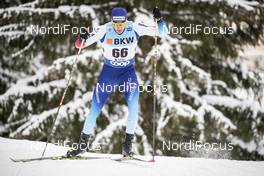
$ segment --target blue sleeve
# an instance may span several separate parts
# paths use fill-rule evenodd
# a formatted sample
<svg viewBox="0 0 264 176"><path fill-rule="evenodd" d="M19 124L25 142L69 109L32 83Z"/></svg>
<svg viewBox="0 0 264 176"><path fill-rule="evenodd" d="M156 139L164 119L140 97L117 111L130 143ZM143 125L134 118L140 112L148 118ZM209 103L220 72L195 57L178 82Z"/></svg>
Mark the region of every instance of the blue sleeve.
<svg viewBox="0 0 264 176"><path fill-rule="evenodd" d="M157 22L158 26L158 31L160 35L168 34L169 32L168 27L167 29L166 23L162 20L160 20Z"/></svg>

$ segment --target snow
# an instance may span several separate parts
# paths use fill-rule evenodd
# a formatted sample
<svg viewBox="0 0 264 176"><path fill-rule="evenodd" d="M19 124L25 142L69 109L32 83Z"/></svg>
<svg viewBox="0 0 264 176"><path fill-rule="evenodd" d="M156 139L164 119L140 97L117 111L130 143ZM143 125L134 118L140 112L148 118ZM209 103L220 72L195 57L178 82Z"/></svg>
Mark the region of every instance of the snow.
<svg viewBox="0 0 264 176"><path fill-rule="evenodd" d="M10 24L6 25L0 26L0 31L4 31L10 29L17 29L18 25L19 24Z"/></svg>
<svg viewBox="0 0 264 176"><path fill-rule="evenodd" d="M264 108L256 101L243 100L241 101L237 99L231 97L223 96L207 95L203 95L202 98L206 100L209 104L214 105L224 106L230 108L232 108L239 107L243 109L247 108L252 109L253 112L264 112Z"/></svg>
<svg viewBox="0 0 264 176"><path fill-rule="evenodd" d="M13 30L15 31L1 32L0 31L0 36L4 36L15 37L19 37L25 35L29 34L28 33L24 31L15 30L17 31Z"/></svg>
<svg viewBox="0 0 264 176"><path fill-rule="evenodd" d="M186 176L212 176L210 175L219 176L225 175L240 176L261 176L264 171L264 161L257 162L255 161L240 161L220 159L190 158L175 157L157 156L154 163L151 162L147 163L135 161L126 161L122 163L117 162L110 159L72 160L52 160L34 161L26 163L16 163L11 161L8 157L19 158L24 158L39 157L44 148L45 143L41 142L36 142L25 140L17 140L4 138L0 138L0 165L1 175L10 176L16 175L23 176L23 175L30 176L39 175L37 176L47 175L51 176L60 175L66 176L79 175L88 175L90 174L100 176L108 175L109 176L142 176L150 175L163 176L177 175ZM69 148L49 144L45 156L63 155ZM116 154L106 154L86 153L82 155L88 156L105 157L117 158L121 156ZM152 156L137 156L143 159L149 160Z"/></svg>
<svg viewBox="0 0 264 176"><path fill-rule="evenodd" d="M34 39L32 39L28 44L28 45L19 51L15 53L14 52L11 56L11 59L16 57L16 56L20 55L27 50L31 48L30 47L34 44Z"/></svg>
<svg viewBox="0 0 264 176"><path fill-rule="evenodd" d="M192 63L189 59L185 58L180 58L179 60L181 63L183 67L188 67L188 69L190 69L196 73L197 73L200 78L203 79L209 79L210 77L210 75L200 68L192 64Z"/></svg>
<svg viewBox="0 0 264 176"><path fill-rule="evenodd" d="M257 146L256 144L253 140L248 142L245 142L240 139L236 138L238 137L233 137L231 140L233 144L238 145L244 149L247 149L247 151L252 152L255 150L256 150Z"/></svg>
<svg viewBox="0 0 264 176"><path fill-rule="evenodd" d="M58 107L55 107L55 108L45 111L39 114L35 114L31 116L29 120L18 128L14 132L9 135L12 136L16 136L17 134L28 135L29 135L32 130L39 128L40 125L46 120L53 115L53 116L56 114ZM89 92L80 97L81 98L77 98L73 101L70 101L70 102L66 104L61 106L60 113L57 119L53 132L55 131L58 124L63 118L70 117L70 114L75 112L76 111L81 114L82 117L84 113L81 108L85 109L85 103L86 101L90 101L92 96L91 92Z"/></svg>
<svg viewBox="0 0 264 176"><path fill-rule="evenodd" d="M12 11L13 12L20 13L26 12L31 13L35 13L39 15L41 15L47 13L54 13L55 17L56 16L60 14L64 14L70 17L70 18L74 18L74 13L79 11L80 13L83 17L87 17L88 14L90 14L94 21L95 19L98 26L99 24L97 19L96 21L96 17L97 17L94 11L94 9L98 9L104 6L114 5L116 4L115 2L102 4L98 5L83 5L77 6L71 5L62 5L57 7L59 8L41 8L35 7L40 4L39 3L38 0L32 2L19 5L19 6L10 7L6 8L0 8L0 14L8 13L6 14L8 15L5 14L4 18L11 16Z"/></svg>
<svg viewBox="0 0 264 176"><path fill-rule="evenodd" d="M154 26L154 24L153 19L152 19L150 14L143 8L139 8L137 11L137 9L133 9L133 11L135 14L135 16L134 21L138 23L142 23L148 26Z"/></svg>
<svg viewBox="0 0 264 176"><path fill-rule="evenodd" d="M204 2L212 4L218 2L224 1L225 2L231 7L236 7L238 6L243 8L249 11L251 11L255 9L254 7L259 5L259 2L255 1L241 0L190 0L195 2L197 3ZM175 0L172 2L177 3L178 1L182 2L186 0Z"/></svg>
<svg viewBox="0 0 264 176"><path fill-rule="evenodd" d="M259 2L255 1L239 0L226 0L229 5L233 7L234 6L239 6L244 8L249 11L254 10L254 6L260 5L259 4Z"/></svg>
<svg viewBox="0 0 264 176"><path fill-rule="evenodd" d="M31 94L39 92L43 92L47 91L48 92L50 91L50 87L58 87L58 86L62 88L65 87L65 80L58 80L56 81L52 81L48 83L45 83L37 87L36 86L32 86L20 84L15 85L15 86L10 88L5 94L0 96L0 101L3 102L4 102L6 98L10 97L12 95L20 96L26 94Z"/></svg>
<svg viewBox="0 0 264 176"><path fill-rule="evenodd" d="M69 12L71 9L71 7L67 5L61 5L63 6L59 6L58 9L60 12L65 13Z"/></svg>
<svg viewBox="0 0 264 176"><path fill-rule="evenodd" d="M108 125L106 129L103 130L103 131L96 135L96 137L94 141L96 143L101 143L101 140L105 137L109 139L113 134L116 128L117 130L118 126L119 128L123 128L122 127L125 123L125 119L123 118L119 120L113 123L113 122L109 125Z"/></svg>
<svg viewBox="0 0 264 176"><path fill-rule="evenodd" d="M205 98L206 96L199 97L196 92L188 91L183 83L182 85L181 83L181 91L187 95L193 97L197 103L201 104L200 108L198 109L197 116L198 119L197 119L200 124L200 129L203 129L204 117L205 112L210 112L212 117L216 119L218 122L223 123L225 124L225 128L231 127L229 128L234 129L236 129L236 127L229 119L229 118L224 115L221 111L217 110L209 100Z"/></svg>

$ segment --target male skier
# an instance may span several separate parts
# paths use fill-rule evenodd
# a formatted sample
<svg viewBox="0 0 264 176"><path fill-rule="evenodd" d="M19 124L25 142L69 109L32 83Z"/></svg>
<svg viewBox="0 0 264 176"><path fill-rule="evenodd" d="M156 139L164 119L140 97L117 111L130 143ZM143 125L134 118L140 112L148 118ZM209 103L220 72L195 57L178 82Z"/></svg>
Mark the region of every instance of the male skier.
<svg viewBox="0 0 264 176"><path fill-rule="evenodd" d="M99 77L97 85L102 87L106 85L114 87L116 85L126 84L127 85L133 85L123 93L125 97L128 107L128 115L126 125L126 130L125 141L123 145L123 151L122 153L124 157L133 157L132 146L132 142L138 119L138 102L139 98L138 83L134 67L137 42L140 36L146 35L155 36L156 32L156 27L149 27L127 20L127 11L123 8L117 7L112 9L112 21L100 26L99 30L89 35L87 31L80 34L80 38L76 39L75 46L79 49L81 46L82 41L83 43L82 49L96 42L100 42L103 49L104 63L102 70ZM98 116L107 99L111 94L113 92L104 91L98 88L94 88L91 106L89 113L87 114L83 129L80 136L79 142L76 148L68 151L66 156L72 157L77 155L86 151L89 140L91 137ZM158 8L154 8L153 13L154 18L157 19L158 34L161 34L167 30L165 23L162 19L161 14Z"/></svg>

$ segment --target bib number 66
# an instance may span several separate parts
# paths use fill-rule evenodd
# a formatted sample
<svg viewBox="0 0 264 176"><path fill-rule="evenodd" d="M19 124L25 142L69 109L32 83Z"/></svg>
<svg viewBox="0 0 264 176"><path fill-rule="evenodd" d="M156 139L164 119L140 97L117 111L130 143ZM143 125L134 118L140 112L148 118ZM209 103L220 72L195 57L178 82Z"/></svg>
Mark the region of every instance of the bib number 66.
<svg viewBox="0 0 264 176"><path fill-rule="evenodd" d="M112 56L116 58L121 57L126 57L128 54L128 48L125 48L119 49L116 48L112 50Z"/></svg>

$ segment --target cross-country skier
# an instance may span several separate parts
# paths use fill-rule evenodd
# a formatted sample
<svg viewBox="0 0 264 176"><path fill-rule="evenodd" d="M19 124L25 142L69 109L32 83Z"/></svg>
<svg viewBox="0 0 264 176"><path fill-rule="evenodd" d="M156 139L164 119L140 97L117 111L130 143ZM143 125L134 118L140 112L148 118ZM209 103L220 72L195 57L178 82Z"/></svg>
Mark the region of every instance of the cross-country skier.
<svg viewBox="0 0 264 176"><path fill-rule="evenodd" d="M156 28L142 25L127 20L127 11L123 8L117 7L112 9L112 21L100 26L99 30L89 35L87 31L81 33L79 38L75 41L75 46L80 49L82 41L84 42L83 47L84 48L96 42L100 42L103 49L104 65L98 80L97 86L94 90L90 111L87 115L78 145L73 149L67 152L67 157L72 157L77 155L86 151L89 141L96 123L96 120L100 113L107 99L111 94L111 92L101 89L105 85L114 87L116 85L126 84L131 86L124 94L128 107L128 115L126 125L126 130L125 141L123 145L123 157L133 157L132 146L132 142L137 124L138 120L138 104L139 96L137 76L136 76L134 67L137 42L140 36L148 35L149 36L155 36L156 32ZM153 11L154 18L157 19L158 34L161 34L167 31L167 29L160 12L156 6Z"/></svg>

